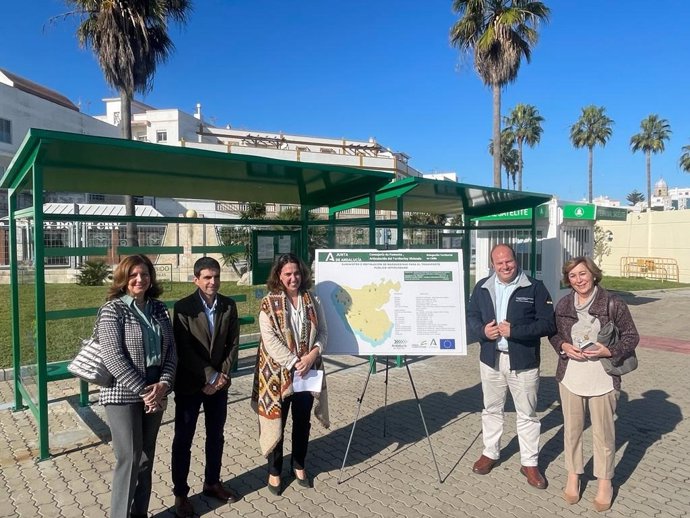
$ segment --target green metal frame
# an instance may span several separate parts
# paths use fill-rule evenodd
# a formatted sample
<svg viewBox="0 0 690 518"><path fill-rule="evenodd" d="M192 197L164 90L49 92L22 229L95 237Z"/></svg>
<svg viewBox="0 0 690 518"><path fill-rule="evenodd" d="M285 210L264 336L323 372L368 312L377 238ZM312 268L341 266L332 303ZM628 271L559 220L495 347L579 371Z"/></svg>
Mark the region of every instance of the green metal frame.
<svg viewBox="0 0 690 518"><path fill-rule="evenodd" d="M409 178L393 182L390 173L337 166L296 162L92 136L31 129L0 182L0 188L8 189L13 365L14 369L15 410L30 409L38 421L40 459L49 459L48 382L68 377L63 365L47 363L46 342L46 320L69 317L68 312L46 310L44 259L51 256L96 255L105 251L98 247L46 249L44 245L44 221L98 221L116 223L182 223L227 224L229 220L209 218L152 218L129 216L44 215L43 210L43 191L96 192L107 194L131 194L130 189L143 196L236 200L249 202L299 204L301 208L300 232L302 257L307 258L309 226L327 224L331 243L338 225L363 225L369 229L369 247L376 247L376 228L395 225L398 230L397 246L403 246L403 210L465 216L464 225L450 228L470 232L469 218L536 206L551 198L547 195L526 193L420 178ZM35 264L35 322L32 330L36 355L37 398L35 402L22 382L21 335L17 221L27 218L34 223L29 237L33 240ZM117 247L119 253L180 253L180 247ZM335 215L343 209L368 205L369 217L339 221ZM307 217L309 209L329 206L328 222L310 222ZM20 194L31 189L33 206L19 209L18 202ZM376 221L376 209L397 212L396 220ZM469 283L469 236L464 240L466 287ZM224 247L194 247L194 253L224 252ZM80 402L87 405L88 386L82 383ZM93 308L78 308L72 315L92 315ZM261 220L261 224L285 225L285 221Z"/></svg>
<svg viewBox="0 0 690 518"><path fill-rule="evenodd" d="M198 199L218 199L301 204L303 219L297 223L304 238L301 252L305 258L309 224L305 214L310 208L338 203L370 193L391 180L389 173L317 164L308 164L157 145L123 140L31 129L0 182L0 188L8 189L13 366L14 370L15 411L30 409L38 422L38 460L49 459L48 382L71 377L66 368L68 362L47 363L46 321L95 315L98 308L80 308L50 311L46 306L44 261L46 257L107 255L109 249L101 247L46 248L44 244L44 222L48 221L156 224L177 223L228 224L228 219L118 216L60 215L43 213L43 195L44 191L98 192L112 194L129 194L123 186L132 186L141 195L194 197ZM33 396L22 378L21 331L20 304L17 221L26 219L31 221L30 238L33 242L35 311L31 332L36 353L36 392ZM177 254L184 252L182 247L117 246L114 253ZM235 246L192 246L192 253L225 253L237 251ZM19 195L31 190L31 207L18 208ZM80 382L80 404L88 405L88 384ZM239 318L241 325L254 322L252 315ZM261 220L261 224L286 224L281 220Z"/></svg>

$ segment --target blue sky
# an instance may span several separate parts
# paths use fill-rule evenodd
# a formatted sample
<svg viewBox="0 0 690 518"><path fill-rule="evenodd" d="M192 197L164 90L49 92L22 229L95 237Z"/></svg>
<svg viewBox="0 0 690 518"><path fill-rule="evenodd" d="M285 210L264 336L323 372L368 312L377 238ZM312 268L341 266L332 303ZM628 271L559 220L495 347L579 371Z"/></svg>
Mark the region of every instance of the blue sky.
<svg viewBox="0 0 690 518"><path fill-rule="evenodd" d="M221 126L363 140L373 136L383 145L410 155L411 165L424 172L456 170L460 181L487 186L492 184L492 163L487 148L491 132L491 92L476 75L471 60L450 47L448 33L454 21L450 0L351 0L345 3L328 0L197 0L188 26L170 30L178 49L157 74L153 91L142 99L157 108L175 107L191 113L200 101L205 117ZM643 118L653 112L669 120L673 133L664 153L652 158L652 181L662 176L670 186L690 186L690 176L677 167L682 146L690 144L690 39L687 26L690 4L687 0L629 1L597 0L547 0L552 11L550 23L543 27L530 64L523 63L517 81L504 89L502 109L505 114L517 103L534 104L546 119L540 145L525 152L524 188L574 201L587 196L587 150L572 148L568 131L586 104L603 105L615 123L611 141L594 152L594 194L622 200L634 189L646 192L644 155L631 153L629 142ZM81 105L84 112L95 115L105 112L101 99L112 95L91 52L79 49L74 36L76 19L48 21L67 10L60 0L4 1L0 11L0 66L58 91Z"/></svg>

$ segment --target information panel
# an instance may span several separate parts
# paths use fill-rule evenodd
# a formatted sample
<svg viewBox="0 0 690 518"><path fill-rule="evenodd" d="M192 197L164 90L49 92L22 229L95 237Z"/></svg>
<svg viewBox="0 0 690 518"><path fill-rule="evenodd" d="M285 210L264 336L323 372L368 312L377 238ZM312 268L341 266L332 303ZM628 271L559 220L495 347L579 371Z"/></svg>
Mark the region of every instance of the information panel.
<svg viewBox="0 0 690 518"><path fill-rule="evenodd" d="M462 252L458 250L338 250L316 250L315 269L316 292L323 306L328 326L328 340L325 355L466 355L466 340Z"/></svg>

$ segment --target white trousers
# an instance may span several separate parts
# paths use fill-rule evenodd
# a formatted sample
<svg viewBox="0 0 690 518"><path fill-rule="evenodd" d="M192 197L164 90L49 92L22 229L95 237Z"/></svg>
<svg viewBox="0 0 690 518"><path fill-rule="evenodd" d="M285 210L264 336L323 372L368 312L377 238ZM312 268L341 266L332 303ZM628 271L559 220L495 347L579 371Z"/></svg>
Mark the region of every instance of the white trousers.
<svg viewBox="0 0 690 518"><path fill-rule="evenodd" d="M521 462L523 466L537 466L538 460L540 429L540 422L536 412L539 381L539 368L514 371L510 370L509 354L505 353L497 353L496 365L494 369L480 362L480 373L482 385L484 408L482 412L482 427L484 447L483 455L495 460L500 459L501 437L503 432L504 412L507 391L509 388L516 410L516 425L520 449Z"/></svg>

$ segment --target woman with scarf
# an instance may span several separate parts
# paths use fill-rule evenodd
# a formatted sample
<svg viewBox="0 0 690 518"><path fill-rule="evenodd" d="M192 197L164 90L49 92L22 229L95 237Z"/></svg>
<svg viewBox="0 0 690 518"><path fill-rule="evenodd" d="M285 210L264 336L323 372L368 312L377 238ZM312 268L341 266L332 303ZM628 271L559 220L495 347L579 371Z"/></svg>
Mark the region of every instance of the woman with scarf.
<svg viewBox="0 0 690 518"><path fill-rule="evenodd" d="M615 414L621 383L620 376L609 375L604 369L600 358L620 359L632 354L639 341L639 336L627 305L617 296L610 302L611 294L599 285L602 278L602 272L590 257L579 256L570 260L563 266L563 282L569 285L573 291L560 300L555 310L557 333L549 339L559 356L556 378L559 384L564 423L564 443L565 465L568 475L563 497L568 504L576 504L580 499L580 475L584 473L583 434L587 409L590 415L593 440L594 475L598 480L598 489L592 504L597 512L603 512L610 508L613 496L612 482L615 462ZM620 340L608 347L598 341L599 330L611 320L620 332Z"/></svg>
<svg viewBox="0 0 690 518"><path fill-rule="evenodd" d="M260 449L268 462L268 490L275 495L280 495L282 488L281 479L283 463L283 435L289 412L292 408L292 473L301 487L310 488L312 483L305 469L305 463L311 426L310 419L312 411L324 427L329 428L326 386L322 358L327 339L326 325L319 303L309 291L311 276L307 267L296 255L290 253L279 255L272 268L267 283L268 295L262 299L259 320L261 338L257 353L252 400L252 406L259 416ZM312 370L318 370L323 375L320 392L294 391L293 379L306 377Z"/></svg>

